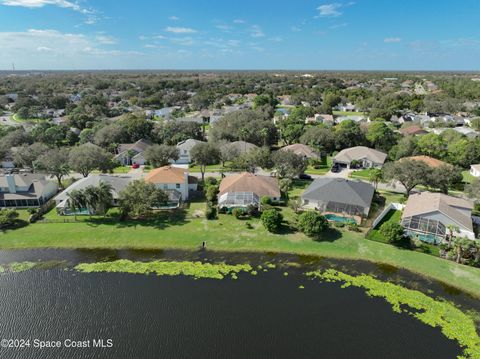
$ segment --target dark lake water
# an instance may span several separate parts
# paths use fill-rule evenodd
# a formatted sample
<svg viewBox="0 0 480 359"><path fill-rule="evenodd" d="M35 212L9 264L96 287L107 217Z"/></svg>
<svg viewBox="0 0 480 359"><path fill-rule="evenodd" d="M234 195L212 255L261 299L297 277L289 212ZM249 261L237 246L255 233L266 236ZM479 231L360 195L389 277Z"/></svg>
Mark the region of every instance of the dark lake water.
<svg viewBox="0 0 480 359"><path fill-rule="evenodd" d="M370 298L359 288L341 289L338 284L318 282L304 278L302 269L289 269L289 276L283 276L283 270L275 270L253 276L249 274L240 275L238 280L196 280L184 277L164 277L111 273L84 274L58 268L46 270L37 270L0 276L0 337L48 340L60 340L63 348L51 349L0 349L0 358L12 359L23 358L240 358L454 358L461 352L455 342L446 339L438 329L429 327L407 315L394 313L389 305L381 298ZM72 349L63 347L64 339L82 340L111 339L114 347ZM82 256L71 254L70 262ZM43 259L51 258L44 252Z"/></svg>

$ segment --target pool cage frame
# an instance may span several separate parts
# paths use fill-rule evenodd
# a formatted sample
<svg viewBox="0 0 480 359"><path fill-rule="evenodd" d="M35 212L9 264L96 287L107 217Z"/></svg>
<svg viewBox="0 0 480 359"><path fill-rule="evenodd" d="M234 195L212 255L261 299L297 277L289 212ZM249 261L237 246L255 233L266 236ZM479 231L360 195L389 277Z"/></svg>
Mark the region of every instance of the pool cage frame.
<svg viewBox="0 0 480 359"><path fill-rule="evenodd" d="M444 224L437 220L418 216L405 217L407 218L402 219L401 224L404 227L407 234L417 234L427 236L435 236L435 243L439 243L443 241L447 234L446 228Z"/></svg>
<svg viewBox="0 0 480 359"><path fill-rule="evenodd" d="M365 209L363 207L356 205L352 205L344 203L330 201L321 203L320 211L325 212L330 212L337 213L345 215L354 216L358 216L362 218L365 217L364 212Z"/></svg>
<svg viewBox="0 0 480 359"><path fill-rule="evenodd" d="M227 192L220 196L218 202L219 208L233 208L240 207L245 208L251 205L259 207L260 203L260 199L258 195L252 192Z"/></svg>

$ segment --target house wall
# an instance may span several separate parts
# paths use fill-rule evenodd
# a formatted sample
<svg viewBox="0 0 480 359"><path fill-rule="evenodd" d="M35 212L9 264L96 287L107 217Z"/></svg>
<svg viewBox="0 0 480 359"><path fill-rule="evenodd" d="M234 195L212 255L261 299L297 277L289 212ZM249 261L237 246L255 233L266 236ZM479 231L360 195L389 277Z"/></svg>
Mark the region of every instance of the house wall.
<svg viewBox="0 0 480 359"><path fill-rule="evenodd" d="M53 182L54 181L49 181L45 186L42 194L42 198L46 201L53 197L57 192L58 191L58 187L57 183Z"/></svg>
<svg viewBox="0 0 480 359"><path fill-rule="evenodd" d="M178 160L173 162L173 163L178 164L187 164L191 163L191 161L190 150L179 147L178 146L179 152L179 156Z"/></svg>
<svg viewBox="0 0 480 359"><path fill-rule="evenodd" d="M475 177L480 177L480 171L476 170L475 168L471 168L470 170L470 174Z"/></svg>
<svg viewBox="0 0 480 359"><path fill-rule="evenodd" d="M188 200L188 194L189 190L188 186L184 183L171 183L167 184L158 183L154 185L157 187L156 188L164 190L175 190L179 191L182 195L182 200L184 201Z"/></svg>
<svg viewBox="0 0 480 359"><path fill-rule="evenodd" d="M460 230L459 236L461 237L465 236L469 239L475 239L475 235L474 232L454 221L440 212L436 211L429 214L422 215L423 218L431 219L436 220L440 222L446 227L451 224L452 225L458 226Z"/></svg>

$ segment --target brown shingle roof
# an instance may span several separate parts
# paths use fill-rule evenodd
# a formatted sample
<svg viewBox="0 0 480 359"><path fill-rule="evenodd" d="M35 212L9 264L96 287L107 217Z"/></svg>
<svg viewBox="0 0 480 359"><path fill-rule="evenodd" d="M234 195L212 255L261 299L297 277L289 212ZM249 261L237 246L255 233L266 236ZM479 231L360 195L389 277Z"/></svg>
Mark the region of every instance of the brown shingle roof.
<svg viewBox="0 0 480 359"><path fill-rule="evenodd" d="M261 197L265 196L274 197L280 197L280 192L277 179L272 177L262 176L255 175L247 172L244 172L240 174L227 176L221 182L219 190L219 196L229 192L252 192Z"/></svg>
<svg viewBox="0 0 480 359"><path fill-rule="evenodd" d="M405 218L415 216L419 216L438 211L442 213L454 221L473 231L471 215L466 214L464 210L471 211L473 208L473 202L461 198L449 196L441 193L422 192L422 193L410 195L403 212L402 218Z"/></svg>
<svg viewBox="0 0 480 359"><path fill-rule="evenodd" d="M424 134L428 133L428 132L419 126L414 125L398 130L404 135L415 135Z"/></svg>
<svg viewBox="0 0 480 359"><path fill-rule="evenodd" d="M424 162L427 165L432 168L436 168L444 166L451 166L451 165L447 163L437 159L427 156L422 155L420 156L413 156L400 159L403 160L412 160Z"/></svg>
<svg viewBox="0 0 480 359"><path fill-rule="evenodd" d="M309 158L317 158L318 156L309 146L302 144L294 144L283 147L279 150L286 151L291 151L296 154L299 155Z"/></svg>

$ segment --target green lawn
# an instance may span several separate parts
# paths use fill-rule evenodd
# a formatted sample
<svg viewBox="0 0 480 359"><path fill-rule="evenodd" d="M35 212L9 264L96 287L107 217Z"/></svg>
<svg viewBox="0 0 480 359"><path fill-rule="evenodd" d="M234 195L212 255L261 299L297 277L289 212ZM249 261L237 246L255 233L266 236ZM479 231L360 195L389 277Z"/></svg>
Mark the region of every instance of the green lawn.
<svg viewBox="0 0 480 359"><path fill-rule="evenodd" d="M204 203L198 202L185 212L177 211L169 215L164 214L155 219L143 221L114 222L96 218L91 221L86 220L76 223L37 223L19 229L3 231L0 241L0 248L82 248L163 248L198 249L203 241L207 241L207 247L212 250L233 251L271 251L353 259L361 259L385 263L408 269L457 286L480 297L480 270L424 254L365 239L363 233L333 230L319 240L313 240L287 227L279 234L273 234L266 231L259 219L239 220L230 215L220 215L218 220L209 221L203 218L194 218L193 212L204 208ZM295 218L293 212L287 206L282 209L286 218Z"/></svg>
<svg viewBox="0 0 480 359"><path fill-rule="evenodd" d="M206 166L206 172L230 172L235 171L228 167L228 163L227 162L225 167L220 164L218 164L210 165ZM194 173L199 173L201 172L200 167L201 166L195 165L191 165L189 168L189 172Z"/></svg>
<svg viewBox="0 0 480 359"><path fill-rule="evenodd" d="M352 178L357 178L361 179L368 180L372 169L363 169L361 170L357 170L353 172L348 176Z"/></svg>
<svg viewBox="0 0 480 359"><path fill-rule="evenodd" d="M38 122L45 121L45 119L37 118L32 118L24 119L19 117L18 114L14 114L12 117L12 120L19 123L24 122Z"/></svg>
<svg viewBox="0 0 480 359"><path fill-rule="evenodd" d="M306 171L305 172L306 174L313 175L323 175L329 172L333 164L333 158L332 156L328 156L323 160L323 164L318 168L315 168L311 165L308 166Z"/></svg>
<svg viewBox="0 0 480 359"><path fill-rule="evenodd" d="M467 183L471 183L475 178L475 177L471 175L469 170L467 170L462 172L463 178L463 182Z"/></svg>
<svg viewBox="0 0 480 359"><path fill-rule="evenodd" d="M366 114L363 112L359 112L341 111L333 111L333 115L340 116L363 116Z"/></svg>

